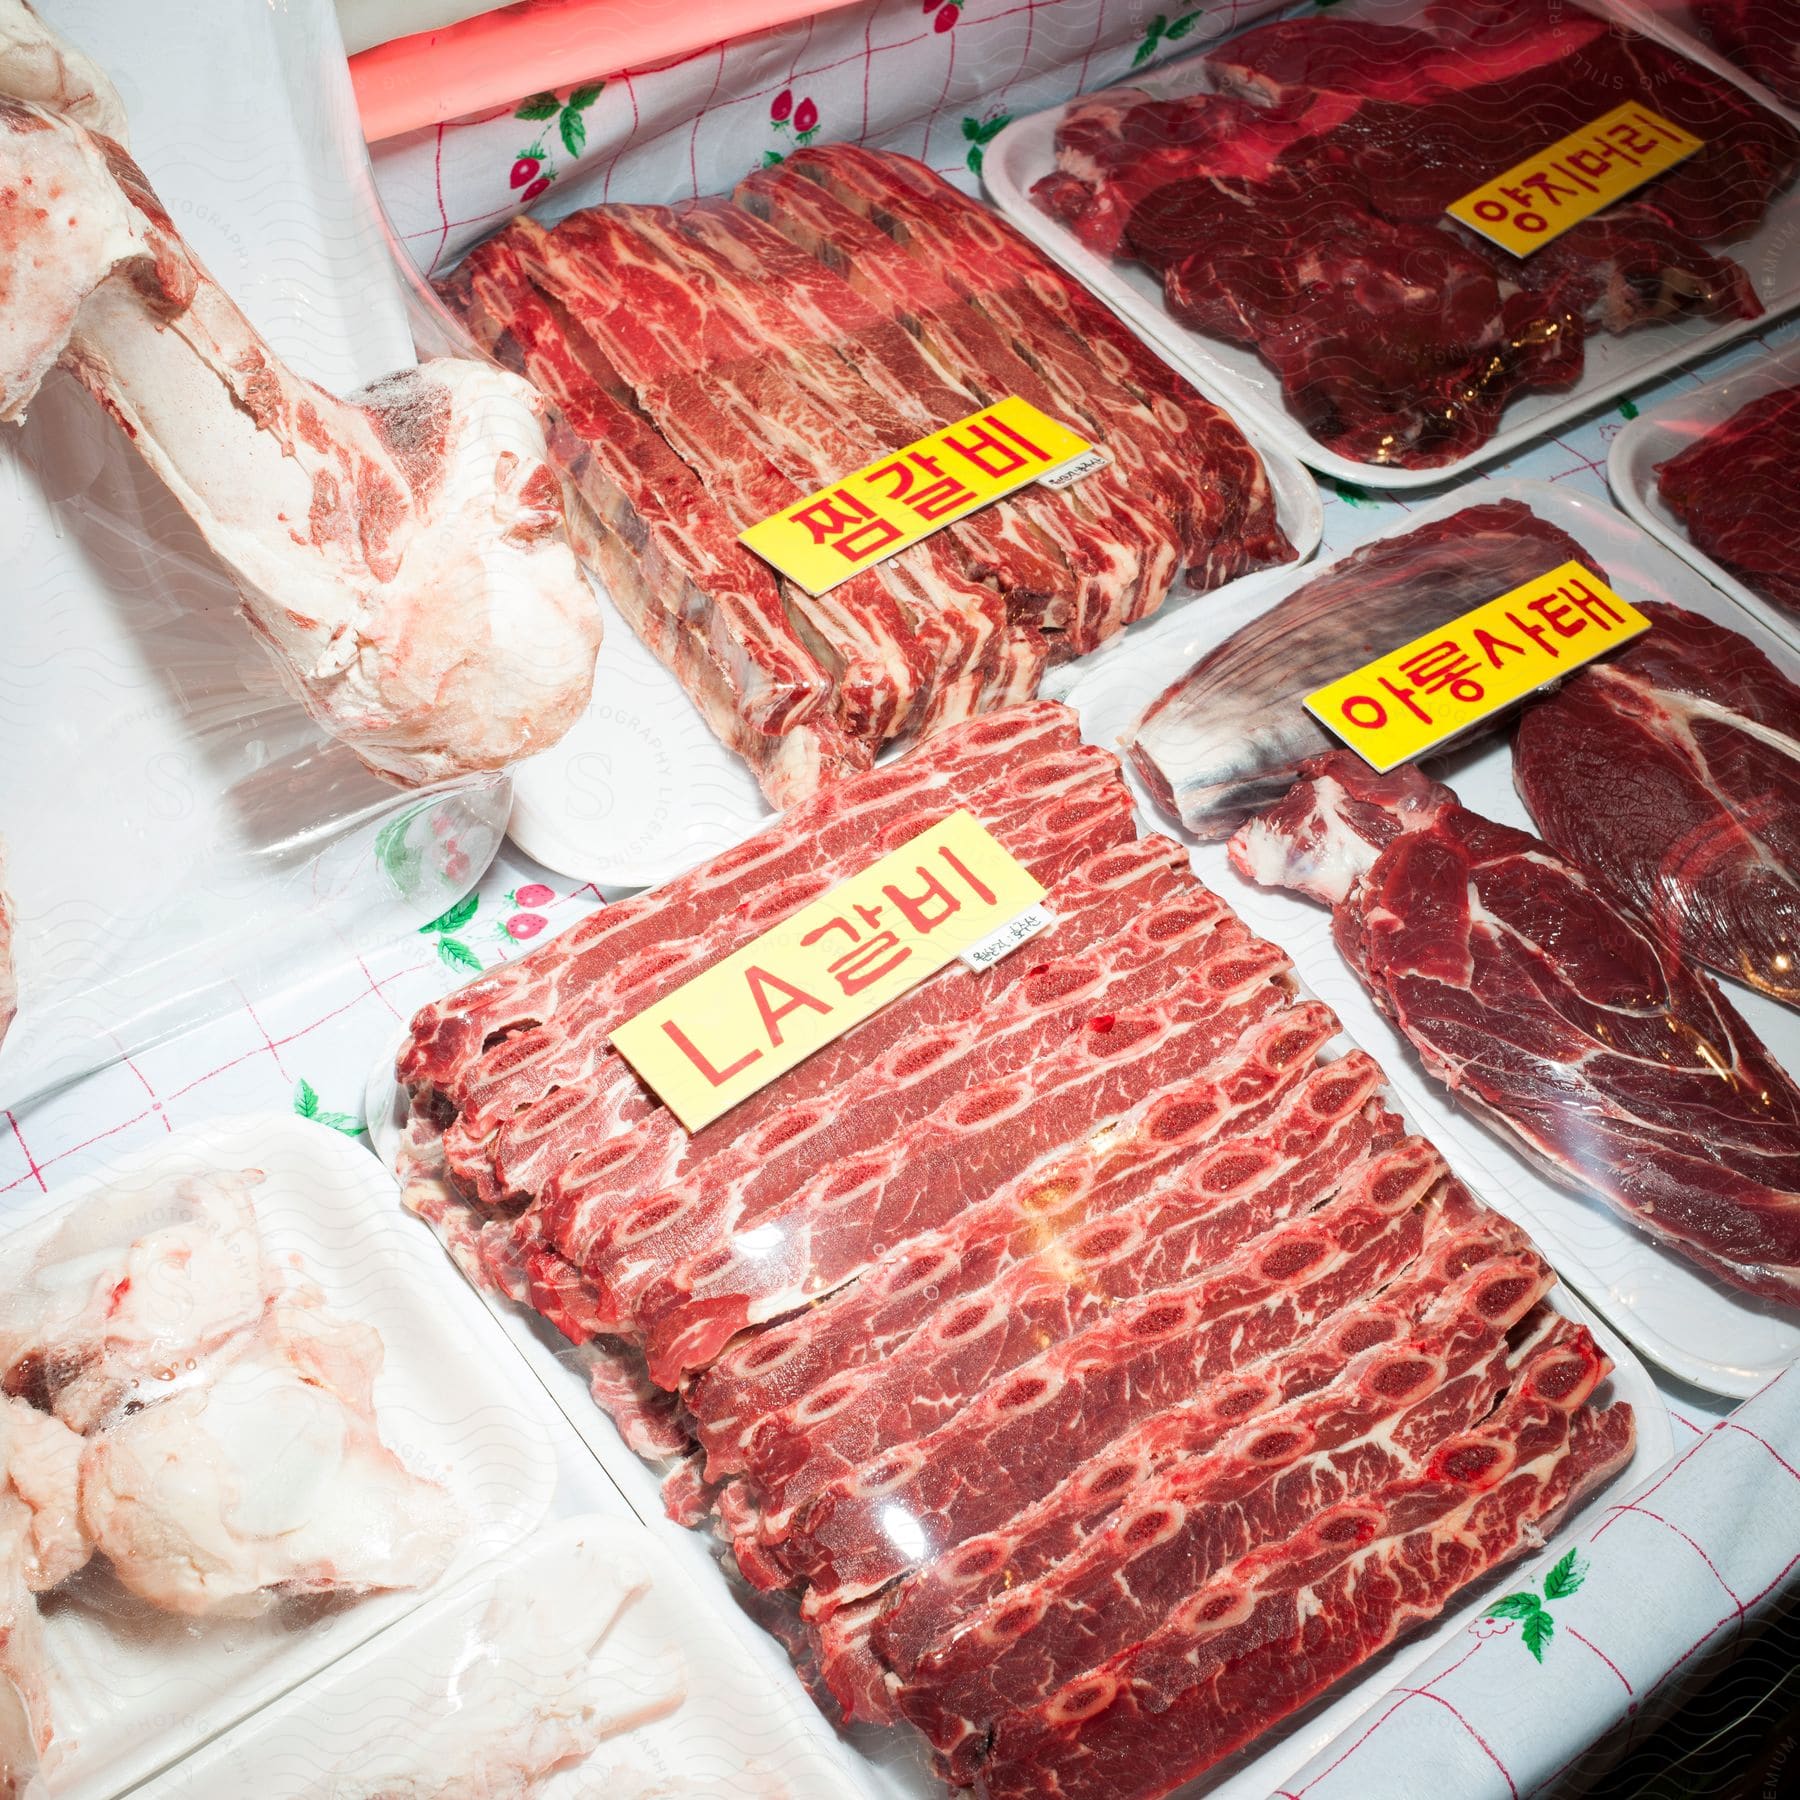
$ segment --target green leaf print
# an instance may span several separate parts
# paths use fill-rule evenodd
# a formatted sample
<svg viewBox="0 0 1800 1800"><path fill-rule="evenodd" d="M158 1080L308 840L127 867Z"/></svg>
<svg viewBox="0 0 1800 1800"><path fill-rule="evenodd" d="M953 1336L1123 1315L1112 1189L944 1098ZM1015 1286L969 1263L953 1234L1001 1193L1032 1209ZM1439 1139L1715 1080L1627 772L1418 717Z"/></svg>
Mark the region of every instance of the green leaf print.
<svg viewBox="0 0 1800 1800"><path fill-rule="evenodd" d="M479 958L465 945L455 938L446 936L439 938L437 948L441 961L454 970L466 970L480 973L483 967Z"/></svg>
<svg viewBox="0 0 1800 1800"><path fill-rule="evenodd" d="M360 1119L350 1114L320 1109L318 1093L308 1081L301 1079L296 1085L293 1103L294 1112L299 1116L338 1131L347 1136L366 1135L366 1126Z"/></svg>
<svg viewBox="0 0 1800 1800"><path fill-rule="evenodd" d="M544 121L555 117L561 109L561 104L553 92L541 92L525 99L516 110L514 116L520 119L532 121Z"/></svg>
<svg viewBox="0 0 1800 1800"><path fill-rule="evenodd" d="M586 123L582 114L571 106L563 109L559 121L559 133L565 148L571 157L580 157L585 146L587 133Z"/></svg>
<svg viewBox="0 0 1800 1800"><path fill-rule="evenodd" d="M1158 14L1153 17L1133 57L1131 65L1134 69L1147 61L1154 55L1168 27L1168 22L1165 15Z"/></svg>
<svg viewBox="0 0 1800 1800"><path fill-rule="evenodd" d="M1542 1664L1544 1651L1554 1634L1554 1623L1549 1613L1540 1609L1524 1620L1521 1627L1521 1637L1526 1647L1538 1662Z"/></svg>
<svg viewBox="0 0 1800 1800"><path fill-rule="evenodd" d="M293 1104L293 1108L296 1114L304 1118L314 1118L318 1111L319 1099L316 1091L307 1080L301 1079L296 1086Z"/></svg>
<svg viewBox="0 0 1800 1800"><path fill-rule="evenodd" d="M572 91L567 102L567 107L578 112L585 111L593 105L603 91L606 84L602 81L579 87Z"/></svg>
<svg viewBox="0 0 1800 1800"><path fill-rule="evenodd" d="M1527 1592L1516 1592L1502 1597L1484 1609L1483 1617L1504 1619L1527 1620L1542 1612L1542 1604L1534 1594Z"/></svg>
<svg viewBox="0 0 1800 1800"><path fill-rule="evenodd" d="M1187 35L1203 15L1197 10L1181 17L1170 26L1165 34L1167 41L1175 41Z"/></svg>
<svg viewBox="0 0 1800 1800"><path fill-rule="evenodd" d="M1577 1591L1584 1582L1587 1570L1576 1549L1571 1548L1550 1570L1544 1581L1544 1591L1549 1600L1559 1600Z"/></svg>
<svg viewBox="0 0 1800 1800"><path fill-rule="evenodd" d="M468 922L475 914L479 905L479 894L471 892L435 919L418 928L421 934L451 932Z"/></svg>
<svg viewBox="0 0 1800 1800"><path fill-rule="evenodd" d="M1620 403L1619 412L1627 421L1634 420L1639 416L1639 407L1629 398Z"/></svg>

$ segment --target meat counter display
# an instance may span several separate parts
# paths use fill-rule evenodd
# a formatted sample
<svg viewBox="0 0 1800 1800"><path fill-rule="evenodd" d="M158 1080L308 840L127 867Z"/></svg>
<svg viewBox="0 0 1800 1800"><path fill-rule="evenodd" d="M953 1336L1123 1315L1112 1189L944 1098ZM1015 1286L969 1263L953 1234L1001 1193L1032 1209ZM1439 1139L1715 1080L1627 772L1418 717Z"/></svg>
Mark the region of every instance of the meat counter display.
<svg viewBox="0 0 1800 1800"><path fill-rule="evenodd" d="M601 808L567 868L680 872L625 895L520 860L276 1022L253 995L200 1044L128 1044L101 1078L0 1116L0 1183L29 1197L0 1282L0 1800L490 1800L1250 1799L1401 1794L1357 1759L1438 1701L1512 1789L1537 1789L1630 1703L1646 1726L1719 1604L1659 1566L1660 1621L1621 1623L1647 1521L1679 1535L1744 1623L1793 1566L1766 1483L1793 1473L1781 1378L1799 1350L1798 657L1596 501L1591 438L1569 486L1464 487L1362 538L1355 483L1332 488L1333 561L1308 572L1323 509L1269 398L1389 478L1439 481L1655 365L1757 327L1800 290L1786 237L1800 134L1712 59L1677 50L1642 9L1366 4L1244 32L1166 74L1146 66L1228 22L1160 14L1141 40L1093 0L1094 42L1037 66L1017 110L1066 99L1064 167L1023 210L1006 82L978 94L956 69L1029 63L1041 22L970 0L908 19L872 0L699 69L641 69L520 102L506 205L466 204L441 130L431 174L441 254L426 331L455 318L464 355L343 400L276 349L196 259L205 211L148 193L104 77L0 0L0 75L23 182L73 195L78 258L58 260L47 207L23 218L41 327L12 376L59 432L119 424L236 575L307 702L392 777L427 776L570 729L561 760L532 759L514 829L587 798L592 723L640 711L669 735L605 739L609 782L671 787L673 830L640 858ZM778 152L703 147L705 112L863 35L869 71L879 23L948 59L910 157L864 79L862 136L777 85ZM1604 94L1635 115L1599 148L1656 169L1528 259L1439 218L1515 155L1588 131ZM1731 514L1747 464L1779 465L1781 401L1750 396L1716 440L1662 459L1695 541L1777 592L1779 528ZM1241 337L1217 383L1051 216L1133 251L1193 324ZM1320 695L1379 664L1398 725L1461 705L1463 726L1374 751ZM381 865L474 876L455 830L423 811ZM1760 1402L1675 1455L1672 1431L1724 1408L1646 1371L1639 1350L1686 1379ZM1541 1714L1533 1755L1447 1685L1477 1666L1495 1707ZM581 711L596 614L576 559L628 622ZM0 1030L37 927L0 900ZM1459 659L1466 620L1512 606L1486 668ZM682 168L661 186L618 158L639 129ZM1683 1490L1743 1439L1759 1473ZM166 1135L201 1094L240 1115ZM712 805L725 849L674 855ZM1500 133L1465 196L1471 122ZM352 1086L393 1032L360 1116Z"/></svg>

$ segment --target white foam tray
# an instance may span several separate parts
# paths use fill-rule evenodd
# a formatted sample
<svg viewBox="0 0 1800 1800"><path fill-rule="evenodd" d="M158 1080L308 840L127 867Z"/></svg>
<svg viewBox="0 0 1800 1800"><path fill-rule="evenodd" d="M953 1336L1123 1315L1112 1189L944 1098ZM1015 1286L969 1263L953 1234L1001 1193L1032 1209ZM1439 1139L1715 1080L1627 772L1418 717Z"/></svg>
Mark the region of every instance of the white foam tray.
<svg viewBox="0 0 1800 1800"><path fill-rule="evenodd" d="M265 1173L253 1199L265 1247L273 1257L297 1255L334 1312L375 1327L386 1349L374 1396L383 1440L411 1469L445 1484L467 1522L461 1550L431 1589L372 1596L325 1610L309 1621L275 1614L256 1621L191 1625L133 1605L129 1629L72 1600L51 1601L45 1612L58 1743L69 1747L53 1779L56 1800L108 1800L180 1758L527 1536L547 1515L566 1426L516 1361L463 1280L403 1209L392 1174L368 1152L336 1131L289 1115L270 1112L183 1129L152 1148L120 1156L9 1216L8 1252L15 1255L103 1186L151 1186L192 1168L255 1168Z"/></svg>
<svg viewBox="0 0 1800 1800"><path fill-rule="evenodd" d="M1439 468L1409 471L1356 461L1324 447L1287 408L1276 376L1253 351L1191 330L1168 314L1157 277L1143 266L1098 256L1031 200L1032 185L1055 169L1055 134L1067 105L1016 119L985 149L983 183L1004 216L1136 329L1161 354L1210 392L1261 438L1273 441L1322 473L1366 488L1398 490L1443 486L1503 457L1652 378L1768 325L1769 320L1800 305L1800 183L1776 200L1759 232L1726 250L1754 276L1766 313L1756 321L1689 320L1620 337L1598 332L1588 339L1583 377L1564 394L1524 394L1505 410L1502 429L1474 453ZM1622 21L1691 55L1695 46L1661 20L1621 0L1591 0L1586 9ZM1185 59L1125 83L1161 99L1184 94L1202 85L1197 59ZM1388 23L1412 22L1420 11L1418 0L1362 0L1338 13ZM1697 58L1742 87L1744 76L1708 54Z"/></svg>
<svg viewBox="0 0 1800 1800"><path fill-rule="evenodd" d="M1720 425L1751 401L1778 388L1800 384L1800 342L1795 342L1693 390L1671 396L1642 411L1614 439L1608 456L1607 479L1615 498L1634 521L1692 565L1775 634L1800 647L1800 617L1757 594L1692 544L1684 527L1659 495L1656 468Z"/></svg>
<svg viewBox="0 0 1800 1800"><path fill-rule="evenodd" d="M1800 1355L1800 1314L1752 1298L1716 1280L1627 1224L1599 1201L1556 1187L1427 1077L1405 1038L1380 1015L1333 945L1328 911L1292 893L1260 889L1236 874L1221 843L1195 847L1193 868L1257 929L1287 950L1309 985L1336 1010L1349 1033L1381 1062L1423 1129L1478 1194L1525 1225L1566 1280L1644 1354L1679 1377L1720 1394L1747 1396ZM1441 498L1399 520L1383 536L1395 536L1470 505L1515 497L1586 546L1628 600L1666 601L1718 620L1745 635L1791 678L1800 679L1800 651L1769 633L1688 566L1602 502L1552 484L1500 480ZM1070 697L1091 740L1114 748L1151 700L1183 669L1307 579L1307 574L1267 584L1259 595L1167 628L1093 668ZM1473 810L1529 831L1532 822L1512 787L1510 737L1502 732L1438 760L1431 766ZM1800 1014L1746 988L1726 982L1730 997L1785 1068L1800 1075ZM1131 773L1146 813L1179 835Z"/></svg>
<svg viewBox="0 0 1800 1800"><path fill-rule="evenodd" d="M596 1539L646 1564L652 1584L607 1635L601 1654L629 1693L653 1694L658 1686L631 1680L674 1649L683 1668L684 1699L672 1712L606 1740L591 1759L560 1771L533 1792L543 1800L597 1800L596 1776L613 1765L675 1781L680 1794L704 1800L845 1800L839 1773L805 1750L818 1722L793 1719L785 1696L771 1696L764 1674L734 1634L718 1630L711 1602L667 1550L627 1511L564 1518L537 1534L531 1543L448 1591L140 1792L146 1800L316 1800L338 1781L359 1794L358 1775L413 1727L441 1714L463 1646L475 1640L494 1595L554 1584L573 1552Z"/></svg>
<svg viewBox="0 0 1800 1800"><path fill-rule="evenodd" d="M540 863L577 879L624 887L654 886L768 824L773 815L744 763L717 740L679 684L638 639L596 582L603 599L605 631L590 708L558 745L515 767L510 836L521 849ZM1322 509L1316 486L1300 462L1270 437L1244 426L1267 467L1281 524L1302 562L1311 557L1322 538ZM1210 608L1238 584L1201 596L1177 586L1165 604L1164 613ZM1079 662L1051 672L1041 691L1054 697L1081 669ZM1210 398L1221 397L1202 380ZM1127 640L1145 627L1128 628Z"/></svg>
<svg viewBox="0 0 1800 1800"><path fill-rule="evenodd" d="M846 1770L847 1794L876 1794L883 1800L941 1800L945 1789L933 1774L923 1739L912 1730L859 1726L832 1736L775 1640L748 1624L704 1536L670 1522L663 1513L658 1474L629 1449L592 1399L563 1338L528 1310L485 1290L481 1296L634 1511L709 1596L716 1614L738 1632L751 1631L757 1660L784 1705L805 1707ZM1500 1570L1424 1631L1390 1648L1307 1709L1273 1729L1243 1753L1182 1788L1171 1800L1261 1800L1379 1702L1407 1672L1480 1619L1482 1603L1510 1580L1510 1570ZM1550 1546L1554 1552L1575 1540L1576 1528L1596 1504L1639 1483L1673 1454L1672 1431L1665 1403L1645 1368L1622 1338L1561 1285L1552 1291L1551 1304L1588 1324L1616 1365L1599 1398L1624 1400L1634 1408L1639 1430L1632 1460L1613 1482L1574 1513ZM375 1065L367 1085L370 1134L379 1155L391 1162L399 1148L409 1102L393 1080L391 1055Z"/></svg>

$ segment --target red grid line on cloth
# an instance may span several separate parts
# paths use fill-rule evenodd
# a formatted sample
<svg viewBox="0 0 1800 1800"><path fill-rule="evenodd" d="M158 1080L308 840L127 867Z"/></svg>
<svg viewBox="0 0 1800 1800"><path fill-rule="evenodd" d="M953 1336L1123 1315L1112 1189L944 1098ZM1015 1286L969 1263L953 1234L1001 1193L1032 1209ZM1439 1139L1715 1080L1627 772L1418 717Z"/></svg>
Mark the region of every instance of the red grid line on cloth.
<svg viewBox="0 0 1800 1800"><path fill-rule="evenodd" d="M1513 1799L1518 1800L1519 1790L1508 1768L1483 1735L1452 1702L1424 1688L1401 1690L1406 1696L1428 1699L1445 1708L1487 1756L1501 1774Z"/></svg>
<svg viewBox="0 0 1800 1800"><path fill-rule="evenodd" d="M1727 1419L1720 1422L1721 1428L1734 1430L1758 1444L1790 1475L1800 1481L1800 1472L1779 1453L1761 1434L1742 1425L1734 1419Z"/></svg>
<svg viewBox="0 0 1800 1800"><path fill-rule="evenodd" d="M1694 1550L1732 1601L1741 1625L1745 1615L1745 1607L1707 1550L1686 1531L1663 1516L1650 1510L1638 1502L1626 1502L1613 1509L1613 1515L1595 1532L1595 1537L1626 1514L1635 1514L1652 1520L1683 1540Z"/></svg>
<svg viewBox="0 0 1800 1800"><path fill-rule="evenodd" d="M699 183L697 149L699 130L717 94L726 67L728 46L722 42L716 48L716 65L711 86L706 98L692 119L689 130L690 191L693 198L699 198Z"/></svg>
<svg viewBox="0 0 1800 1800"><path fill-rule="evenodd" d="M1418 1689L1398 1689L1399 1697L1355 1739L1349 1744L1337 1758L1302 1788L1295 1790L1278 1790L1271 1800L1299 1800L1310 1789L1325 1779L1347 1760L1396 1713L1412 1698L1459 1671L1482 1647L1478 1642L1455 1663Z"/></svg>
<svg viewBox="0 0 1800 1800"><path fill-rule="evenodd" d="M7 1184L7 1190L33 1179L41 1192L48 1192L41 1169L35 1159L11 1110L7 1110L5 1115L15 1140L26 1159L29 1173L12 1183Z"/></svg>
<svg viewBox="0 0 1800 1800"><path fill-rule="evenodd" d="M1582 1633L1572 1626L1565 1626L1568 1635L1583 1645L1604 1663L1620 1681L1629 1695L1635 1692L1630 1681L1616 1663L1602 1650Z"/></svg>
<svg viewBox="0 0 1800 1800"><path fill-rule="evenodd" d="M149 1111L161 1117L166 1133L173 1133L174 1128L154 1087L126 1050L124 1043L115 1033L109 1031L108 1035L120 1053L120 1060L133 1077L137 1080L153 1103Z"/></svg>
<svg viewBox="0 0 1800 1800"><path fill-rule="evenodd" d="M414 963L387 976L375 979L358 957L369 986L296 1030L274 1037L267 1032L247 999L243 1009L263 1039L263 1044L218 1063L160 1098L140 1071L126 1059L127 1066L152 1096L152 1105L45 1158L41 1163L35 1159L11 1111L5 1115L29 1166L28 1173L0 1186L2 1195L35 1180L40 1191L48 1191L45 1174L59 1164L151 1118L160 1116L167 1132L176 1130L165 1109L238 1066L267 1054L272 1056L284 1082L290 1078L279 1053L364 1003L373 993L398 1020L404 1018L380 990L424 972L434 966L428 962Z"/></svg>

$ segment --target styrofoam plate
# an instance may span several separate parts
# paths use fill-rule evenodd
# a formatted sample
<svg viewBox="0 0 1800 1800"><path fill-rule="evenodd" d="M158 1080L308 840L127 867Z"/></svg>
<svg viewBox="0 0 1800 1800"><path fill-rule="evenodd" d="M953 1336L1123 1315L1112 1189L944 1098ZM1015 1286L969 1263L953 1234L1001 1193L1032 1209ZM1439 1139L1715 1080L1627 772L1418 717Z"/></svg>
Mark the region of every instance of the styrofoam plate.
<svg viewBox="0 0 1800 1800"><path fill-rule="evenodd" d="M1799 340L1707 384L1648 406L1613 439L1606 474L1611 490L1630 517L1694 567L1776 634L1800 646L1800 618L1754 592L1692 544L1683 525L1659 496L1656 468L1726 421L1748 403L1775 389L1800 384L1800 344Z"/></svg>
<svg viewBox="0 0 1800 1800"><path fill-rule="evenodd" d="M675 1710L607 1740L589 1761L563 1769L533 1791L542 1800L594 1800L596 1778L614 1765L674 1782L676 1791L695 1800L845 1800L844 1771L815 1746L823 1723L805 1700L771 1691L762 1671L733 1633L718 1630L710 1599L635 1517L622 1512L560 1519L514 1553L440 1596L143 1790L148 1800L315 1800L337 1781L360 1794L359 1775L429 1720L441 1717L459 1658L478 1641L489 1604L497 1594L520 1598L566 1580L573 1554L584 1547L614 1548L647 1566L652 1584L608 1633L600 1653L626 1693L646 1697L661 1690L637 1672L654 1669L671 1648L682 1667L684 1698ZM531 1645L506 1641L528 1671ZM533 1696L520 1693L522 1712Z"/></svg>
<svg viewBox="0 0 1800 1800"><path fill-rule="evenodd" d="M1748 1395L1800 1355L1800 1315L1731 1289L1633 1228L1598 1200L1556 1187L1428 1077L1405 1038L1381 1016L1332 943L1329 912L1292 893L1260 889L1235 873L1221 843L1195 847L1192 866L1257 930L1285 948L1310 986L1335 1009L1351 1036L1379 1059L1423 1128L1476 1193L1526 1226L1561 1274L1642 1353L1682 1378L1719 1394ZM1754 642L1789 678L1800 679L1800 651L1776 638L1677 558L1604 503L1552 484L1501 480L1446 496L1396 522L1389 537L1472 505L1514 496L1588 548L1626 599L1669 602L1719 620ZM1310 576L1302 571L1220 610L1172 622L1092 671L1070 696L1090 740L1113 747L1176 674ZM1512 786L1509 738L1503 733L1454 752L1432 766L1471 809L1529 831L1532 824ZM1785 1068L1800 1074L1800 1014L1750 990L1726 982L1730 997ZM1172 827L1137 784L1146 812L1167 830Z"/></svg>
<svg viewBox="0 0 1800 1800"><path fill-rule="evenodd" d="M434 1589L370 1596L299 1618L277 1612L256 1622L219 1621L196 1628L133 1605L129 1627L71 1600L52 1601L45 1612L58 1743L68 1748L54 1779L57 1800L105 1800L140 1782L420 1605L423 1599L518 1543L546 1517L566 1427L445 1259L401 1207L395 1181L377 1159L333 1129L276 1112L222 1120L184 1130L152 1148L123 1155L22 1209L7 1242L11 1254L105 1186L152 1187L193 1168L257 1168L265 1173L253 1199L265 1247L274 1257L297 1256L335 1313L376 1328L386 1355L374 1389L382 1439L411 1469L445 1484L467 1523L460 1551Z"/></svg>
<svg viewBox="0 0 1800 1800"><path fill-rule="evenodd" d="M606 624L591 704L558 745L515 767L510 837L528 856L562 873L604 885L639 887L659 883L764 827L773 815L745 764L713 735L678 682L641 643L596 582ZM1316 486L1296 457L1246 425L1245 430L1267 466L1281 524L1302 563L1316 551L1322 534L1322 509ZM1214 607L1240 584L1197 596L1178 586L1165 603L1164 614ZM1079 662L1053 672L1042 691L1052 695L1081 669ZM1122 635L1127 640L1145 627L1138 624Z"/></svg>
<svg viewBox="0 0 1800 1800"><path fill-rule="evenodd" d="M1507 455L1644 381L1766 326L1770 318L1800 305L1800 187L1792 187L1774 202L1760 230L1726 252L1751 272L1767 311L1761 320L1723 322L1692 319L1619 337L1597 332L1588 340L1583 377L1564 394L1524 394L1507 408L1502 429L1475 452L1451 464L1427 470L1404 470L1355 461L1321 445L1289 410L1275 375L1252 350L1195 332L1169 316L1157 277L1142 266L1099 256L1032 202L1030 188L1055 167L1055 133L1066 106L1015 119L984 151L983 182L1003 216L1104 301L1165 357L1217 398L1246 426L1329 476L1366 487L1399 490L1440 486ZM1193 91L1202 84L1197 61L1189 58L1127 83L1162 99ZM1592 0L1587 9L1620 20L1687 52L1693 48L1656 18L1621 0ZM1417 0L1358 0L1354 16L1387 23L1413 23L1419 11ZM1707 64L1742 86L1743 76L1708 56Z"/></svg>
<svg viewBox="0 0 1800 1800"><path fill-rule="evenodd" d="M481 1295L606 1472L644 1522L710 1597L719 1616L757 1639L753 1650L773 1690L810 1705L785 1653L775 1640L747 1623L705 1537L666 1518L660 1495L660 1474L631 1451L594 1400L566 1342L549 1325L522 1307L486 1290ZM1479 1618L1481 1604L1508 1576L1498 1571L1425 1631L1390 1648L1306 1710L1269 1731L1249 1749L1181 1789L1177 1800L1260 1800L1369 1709L1409 1670ZM1633 1407L1639 1428L1633 1459L1609 1487L1632 1487L1672 1455L1672 1432L1666 1406L1644 1366L1620 1336L1596 1317L1568 1288L1560 1286L1552 1291L1551 1304L1588 1324L1616 1364L1601 1400L1623 1399ZM933 1774L923 1739L910 1730L859 1726L831 1742L866 1787L888 1800L942 1800L942 1785ZM390 1160L398 1149L409 1102L393 1081L391 1056L375 1066L368 1081L370 1131L378 1152ZM1553 1548L1559 1548L1596 1501L1593 1497L1566 1523Z"/></svg>

